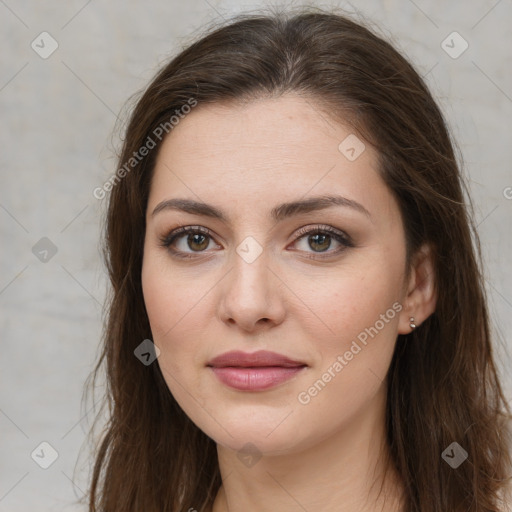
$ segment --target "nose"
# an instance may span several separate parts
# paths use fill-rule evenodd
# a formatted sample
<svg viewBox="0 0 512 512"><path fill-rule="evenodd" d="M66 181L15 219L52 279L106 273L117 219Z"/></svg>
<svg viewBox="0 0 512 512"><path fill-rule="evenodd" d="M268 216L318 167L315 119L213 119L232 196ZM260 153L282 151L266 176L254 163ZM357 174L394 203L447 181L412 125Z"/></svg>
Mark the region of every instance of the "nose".
<svg viewBox="0 0 512 512"><path fill-rule="evenodd" d="M283 291L285 287L276 270L272 269L267 253L264 249L257 259L250 263L238 254L234 254L233 265L227 276L222 281L218 291L220 295L219 306L219 315L222 321L233 326L238 326L242 331L251 332L268 329L279 324L283 321L285 314Z"/></svg>

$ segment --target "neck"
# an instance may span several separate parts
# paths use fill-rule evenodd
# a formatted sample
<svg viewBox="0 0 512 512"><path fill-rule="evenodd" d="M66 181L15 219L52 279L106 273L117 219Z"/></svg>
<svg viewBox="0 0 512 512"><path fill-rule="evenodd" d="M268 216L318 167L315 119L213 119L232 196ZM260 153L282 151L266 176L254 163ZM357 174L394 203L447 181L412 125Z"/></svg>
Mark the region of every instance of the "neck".
<svg viewBox="0 0 512 512"><path fill-rule="evenodd" d="M372 405L352 420L350 425L346 425L319 442L294 452L280 455L264 456L250 468L243 465L234 450L217 445L219 465L223 482L213 505L212 512L295 512L299 510L321 510L325 512L396 512L400 510L401 482L393 465L388 463L389 455L384 422L385 404L385 392L383 388Z"/></svg>

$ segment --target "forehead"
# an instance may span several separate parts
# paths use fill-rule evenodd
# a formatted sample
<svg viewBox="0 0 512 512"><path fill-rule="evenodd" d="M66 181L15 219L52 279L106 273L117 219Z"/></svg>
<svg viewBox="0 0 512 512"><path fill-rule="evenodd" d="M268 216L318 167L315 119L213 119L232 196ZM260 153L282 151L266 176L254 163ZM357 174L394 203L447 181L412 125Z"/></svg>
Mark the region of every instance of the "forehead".
<svg viewBox="0 0 512 512"><path fill-rule="evenodd" d="M243 157L244 150L257 149L266 152L265 157L272 155L289 157L291 161L295 155L324 153L326 149L332 154L339 156L338 147L341 135L353 133L349 127L339 122L335 122L319 109L312 99L294 93L290 93L279 97L254 99L250 101L198 105L175 126L163 144L168 150L178 145L191 150L190 157L202 157L229 154L233 157Z"/></svg>
<svg viewBox="0 0 512 512"><path fill-rule="evenodd" d="M259 207L271 209L275 204L315 195L338 193L362 203L370 210L376 207L390 207L391 195L377 171L377 155L374 149L359 138L348 125L334 121L316 106L313 100L292 93L276 98L268 98L239 103L198 105L175 126L163 142L158 155L151 188L149 207L168 197L186 197L211 203L228 203L239 208L253 208L253 201L259 199Z"/></svg>

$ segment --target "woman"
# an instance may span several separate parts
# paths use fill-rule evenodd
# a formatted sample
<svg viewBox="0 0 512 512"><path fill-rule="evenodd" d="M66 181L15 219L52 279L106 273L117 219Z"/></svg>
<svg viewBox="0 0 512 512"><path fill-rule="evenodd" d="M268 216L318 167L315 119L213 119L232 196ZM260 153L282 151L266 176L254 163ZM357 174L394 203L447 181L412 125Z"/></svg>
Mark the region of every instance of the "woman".
<svg viewBox="0 0 512 512"><path fill-rule="evenodd" d="M384 511L504 511L510 474L509 411L493 359L478 242L450 136L441 112L417 72L395 49L368 29L336 13L311 9L300 12L241 16L213 30L181 52L157 74L138 101L130 119L109 200L105 236L105 258L112 286L101 362L106 361L110 418L98 450L90 492L90 511Z"/></svg>

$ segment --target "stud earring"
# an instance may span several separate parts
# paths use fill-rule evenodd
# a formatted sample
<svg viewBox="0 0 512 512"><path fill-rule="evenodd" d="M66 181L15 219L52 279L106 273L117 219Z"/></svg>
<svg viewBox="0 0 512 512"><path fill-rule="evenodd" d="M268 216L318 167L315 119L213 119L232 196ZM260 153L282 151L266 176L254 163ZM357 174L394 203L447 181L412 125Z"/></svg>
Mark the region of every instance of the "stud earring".
<svg viewBox="0 0 512 512"><path fill-rule="evenodd" d="M413 331L416 327L414 317L410 317L410 327Z"/></svg>

